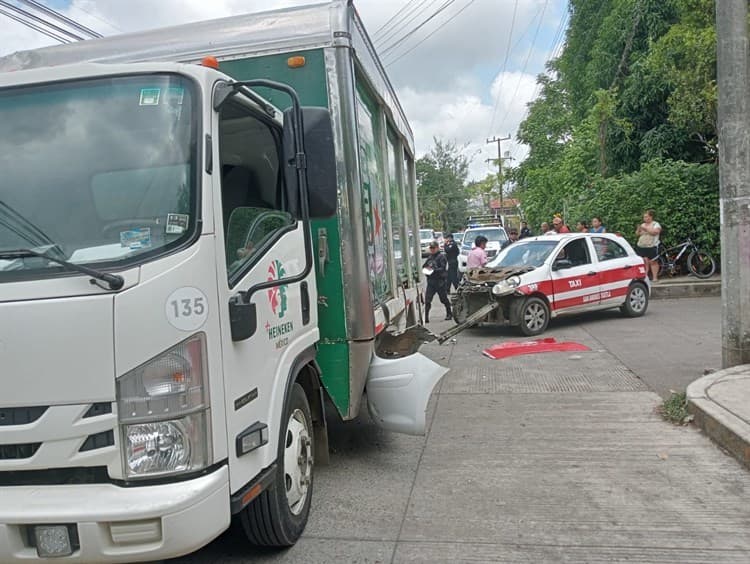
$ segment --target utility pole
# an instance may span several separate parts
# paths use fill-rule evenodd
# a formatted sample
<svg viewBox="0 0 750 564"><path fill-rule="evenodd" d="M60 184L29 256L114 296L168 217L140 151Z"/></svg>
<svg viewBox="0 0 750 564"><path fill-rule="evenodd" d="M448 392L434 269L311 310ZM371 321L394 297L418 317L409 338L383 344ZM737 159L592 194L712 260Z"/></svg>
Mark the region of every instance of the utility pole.
<svg viewBox="0 0 750 564"><path fill-rule="evenodd" d="M498 179L500 198L500 216L503 217L503 172L502 168L503 159L501 149L501 142L506 141L511 139L510 134L506 137L502 138L493 137L492 139L487 139L487 144L497 143L497 152L498 156L497 160L498 166Z"/></svg>
<svg viewBox="0 0 750 564"><path fill-rule="evenodd" d="M747 93L750 88L747 21L748 11L747 0L722 0L716 3L719 159L720 189L722 290L722 363L724 368L740 364L750 363L750 263L748 256L750 245L750 107Z"/></svg>

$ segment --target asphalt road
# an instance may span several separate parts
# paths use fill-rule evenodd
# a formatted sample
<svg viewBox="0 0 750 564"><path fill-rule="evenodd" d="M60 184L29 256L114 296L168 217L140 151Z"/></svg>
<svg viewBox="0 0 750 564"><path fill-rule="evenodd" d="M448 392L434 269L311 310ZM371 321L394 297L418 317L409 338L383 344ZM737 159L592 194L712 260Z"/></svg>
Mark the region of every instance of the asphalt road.
<svg viewBox="0 0 750 564"><path fill-rule="evenodd" d="M618 310L597 312L574 318L561 318L553 322L551 330L578 325L646 383L653 390L663 397L668 397L671 390L683 392L691 382L704 375L706 369L721 369L721 297L708 297L704 298L657 300L651 301L646 316L634 323L623 320Z"/></svg>
<svg viewBox="0 0 750 564"><path fill-rule="evenodd" d="M330 422L331 465L317 468L313 506L307 530L296 546L283 552L257 552L227 534L197 553L174 561L184 563L302 562L307 563L354 562L550 562L750 562L750 473L693 427L674 427L656 413L661 400L654 390L682 389L706 368L719 366L719 299L703 298L653 302L644 319L625 319L612 312L553 322L545 336L582 343L590 348L589 352L537 354L493 361L480 354L486 346L518 338L510 329L479 328L468 330L447 346L423 346L424 353L452 368L439 385L429 408L430 427L426 438L383 433L365 418L345 424ZM435 331L448 326L435 322Z"/></svg>

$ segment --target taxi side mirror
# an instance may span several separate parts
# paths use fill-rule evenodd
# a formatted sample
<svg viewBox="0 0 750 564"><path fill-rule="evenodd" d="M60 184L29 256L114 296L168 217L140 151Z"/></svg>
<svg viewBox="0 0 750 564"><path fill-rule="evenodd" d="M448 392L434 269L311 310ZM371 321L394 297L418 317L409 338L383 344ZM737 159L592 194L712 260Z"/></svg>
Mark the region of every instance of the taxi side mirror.
<svg viewBox="0 0 750 564"><path fill-rule="evenodd" d="M570 268L573 266L572 262L568 259L558 259L553 262L551 269L554 271Z"/></svg>

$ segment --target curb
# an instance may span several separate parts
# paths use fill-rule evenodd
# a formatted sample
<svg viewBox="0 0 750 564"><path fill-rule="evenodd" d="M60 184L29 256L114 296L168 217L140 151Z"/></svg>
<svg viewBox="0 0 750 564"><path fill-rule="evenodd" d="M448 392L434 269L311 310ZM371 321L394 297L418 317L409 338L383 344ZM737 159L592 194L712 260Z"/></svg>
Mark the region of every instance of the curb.
<svg viewBox="0 0 750 564"><path fill-rule="evenodd" d="M688 403L688 410L694 417L694 423L715 442L728 451L745 466L750 468L750 424L733 413L712 399L709 394L710 388L718 383L734 380L747 379L750 385L750 365L740 365L705 376L691 383L687 388L686 395Z"/></svg>
<svg viewBox="0 0 750 564"><path fill-rule="evenodd" d="M667 281L651 285L651 299L666 299L687 298L702 297L721 296L721 279L713 280L699 281L695 280L675 282Z"/></svg>

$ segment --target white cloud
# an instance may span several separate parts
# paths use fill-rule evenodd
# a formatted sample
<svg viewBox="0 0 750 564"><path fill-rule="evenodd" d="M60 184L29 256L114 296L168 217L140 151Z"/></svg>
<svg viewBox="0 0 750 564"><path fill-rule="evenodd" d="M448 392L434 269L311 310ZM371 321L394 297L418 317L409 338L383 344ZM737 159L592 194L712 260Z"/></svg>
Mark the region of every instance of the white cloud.
<svg viewBox="0 0 750 564"><path fill-rule="evenodd" d="M411 87L401 88L399 95L415 134L415 146L418 154L425 154L433 144L433 137L454 141L460 146L466 145L465 154L473 159L470 169L471 177L477 179L496 171L496 166L484 160L497 158L497 144L486 144L487 138L512 136L511 140L502 142L501 147L504 154L507 150L516 159L525 158L525 149L516 142L514 136L535 88L535 76L512 72L500 75L493 81L490 89L492 103L483 103L481 93L481 88L477 87L473 90L464 89L457 92L442 90L422 90ZM491 128L493 113L495 126Z"/></svg>
<svg viewBox="0 0 750 564"><path fill-rule="evenodd" d="M544 29L554 29L565 6L565 0L518 0L512 42L517 48L509 55L506 73L501 72L511 27L513 3L494 0L476 0L470 5L465 0L460 0L406 42L383 57L388 63L451 17L455 18L405 57L389 66L388 70L415 133L417 150L420 155L429 150L433 137L454 140L460 145L467 144L466 155L472 155L471 177L480 178L495 170L485 159L496 158L497 146L486 144L486 137L514 135L534 91L536 75L543 69L538 67L549 45L549 36L544 42L540 36L530 59L537 65L522 74L519 70L526 57L542 6L547 2ZM131 0L127 1L74 0L64 13L84 24L105 34L134 31L248 12L312 3L318 0L216 0L209 3L204 0ZM375 33L389 18L405 5L405 0L357 0L356 5L369 31L381 49L414 27L441 4L434 0L422 5L422 13L408 24L402 14L381 33ZM0 15L0 55L55 42ZM502 144L516 159L525 157L525 150L512 140ZM398 24L402 27L384 41L384 34ZM465 11L456 16L459 9L468 5Z"/></svg>

